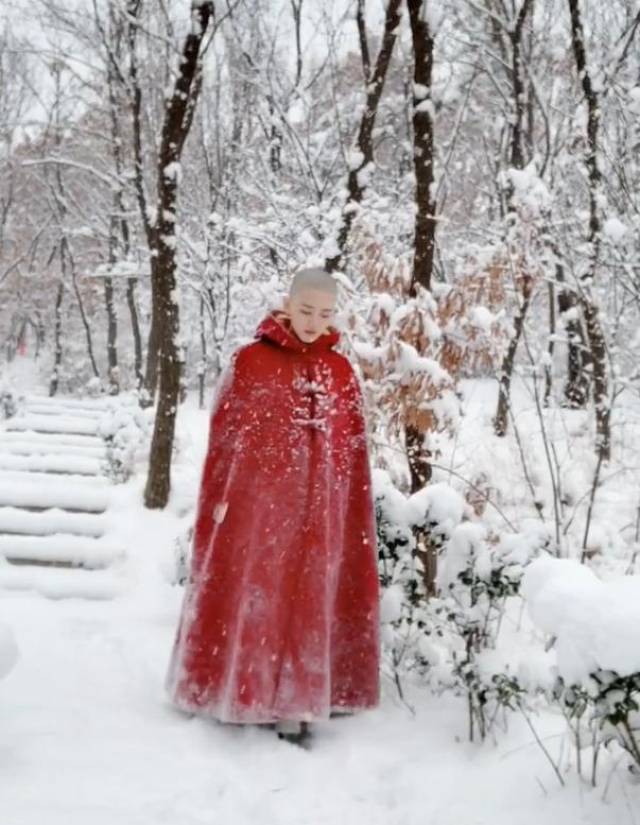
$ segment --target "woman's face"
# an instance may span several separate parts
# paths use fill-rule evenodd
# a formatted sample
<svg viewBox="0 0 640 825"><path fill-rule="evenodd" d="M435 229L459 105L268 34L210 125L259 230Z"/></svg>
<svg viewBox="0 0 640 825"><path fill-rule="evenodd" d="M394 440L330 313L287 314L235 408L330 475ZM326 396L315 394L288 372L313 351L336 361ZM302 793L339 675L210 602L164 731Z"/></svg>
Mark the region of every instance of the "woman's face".
<svg viewBox="0 0 640 825"><path fill-rule="evenodd" d="M306 343L310 343L327 331L327 327L332 323L335 311L335 298L330 293L308 288L300 289L294 297L289 296L284 299L283 307L291 319L291 327L299 338Z"/></svg>

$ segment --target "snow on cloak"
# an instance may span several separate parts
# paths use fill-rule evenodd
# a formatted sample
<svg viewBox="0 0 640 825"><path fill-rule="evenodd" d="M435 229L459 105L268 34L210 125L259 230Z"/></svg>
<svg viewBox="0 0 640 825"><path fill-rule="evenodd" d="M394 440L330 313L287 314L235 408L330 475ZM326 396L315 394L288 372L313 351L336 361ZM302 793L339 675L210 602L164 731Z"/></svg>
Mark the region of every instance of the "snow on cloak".
<svg viewBox="0 0 640 825"><path fill-rule="evenodd" d="M372 708L379 704L380 633L376 530L361 388L349 360L333 349L341 334L333 327L307 345L296 336L285 313L273 309L258 326L253 341L237 349L220 381L210 420L208 450L202 474L192 547L192 564L166 680L166 689L176 707L227 722L266 723L281 719L312 720L328 718L331 710Z"/></svg>

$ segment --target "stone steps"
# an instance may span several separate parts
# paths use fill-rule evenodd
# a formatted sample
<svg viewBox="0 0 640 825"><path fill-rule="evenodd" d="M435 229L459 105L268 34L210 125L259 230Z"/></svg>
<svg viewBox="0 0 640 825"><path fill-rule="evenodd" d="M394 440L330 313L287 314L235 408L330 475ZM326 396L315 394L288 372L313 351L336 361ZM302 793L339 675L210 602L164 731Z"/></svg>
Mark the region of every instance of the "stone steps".
<svg viewBox="0 0 640 825"><path fill-rule="evenodd" d="M34 590L48 597L114 598L124 585L117 570L126 555L125 549L106 538L112 483L104 474L106 467L106 444L99 434L100 422L110 409L102 400L49 399L41 396L26 397L20 412L0 425L0 590Z"/></svg>

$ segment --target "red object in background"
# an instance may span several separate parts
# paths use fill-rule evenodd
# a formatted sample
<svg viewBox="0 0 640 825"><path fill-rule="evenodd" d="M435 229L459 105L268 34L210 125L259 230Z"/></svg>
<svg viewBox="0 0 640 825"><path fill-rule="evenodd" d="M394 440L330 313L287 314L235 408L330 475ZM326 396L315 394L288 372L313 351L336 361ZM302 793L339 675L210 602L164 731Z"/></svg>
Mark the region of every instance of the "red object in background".
<svg viewBox="0 0 640 825"><path fill-rule="evenodd" d="M333 327L310 344L299 340L283 312L274 309L258 326L254 341L237 349L220 381L211 417L208 450L203 469L194 532L191 570L165 684L173 703L182 709L229 722L271 722L281 719L307 720L326 719L332 710L370 708L379 705L380 625L375 519L361 390L349 359L332 349L341 334Z"/></svg>
<svg viewBox="0 0 640 825"><path fill-rule="evenodd" d="M16 350L17 354L22 355L20 356L26 355L27 351L27 345L25 337L21 337L17 344Z"/></svg>

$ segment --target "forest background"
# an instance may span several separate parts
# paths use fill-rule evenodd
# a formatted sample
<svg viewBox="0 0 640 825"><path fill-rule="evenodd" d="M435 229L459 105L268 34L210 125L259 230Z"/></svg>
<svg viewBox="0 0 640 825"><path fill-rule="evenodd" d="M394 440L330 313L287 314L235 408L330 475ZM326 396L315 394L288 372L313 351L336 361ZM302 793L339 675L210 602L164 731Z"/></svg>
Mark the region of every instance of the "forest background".
<svg viewBox="0 0 640 825"><path fill-rule="evenodd" d="M251 337L266 308L278 304L297 265L324 264L340 281L341 348L355 365L365 393L377 502L387 675L403 700L403 679L451 689L467 701L470 737L494 730L505 709L527 713L540 695L567 719L574 755L550 760L561 780L567 764L584 771L580 755L590 747L592 784L603 745L635 772L640 769L639 720L640 675L632 598L612 596L621 579L637 587L640 540L639 388L640 320L640 6L632 0L458 0L179 2L37 0L2 10L0 44L0 387L7 400L27 362L33 383L46 393L133 398L144 415L140 505L151 511L171 507L173 465L182 459L176 429L189 403L204 409L231 352ZM500 646L506 618L518 615L527 594L537 632L516 663L513 640ZM623 605L614 629L603 605ZM556 574L564 582L540 594Z"/></svg>

